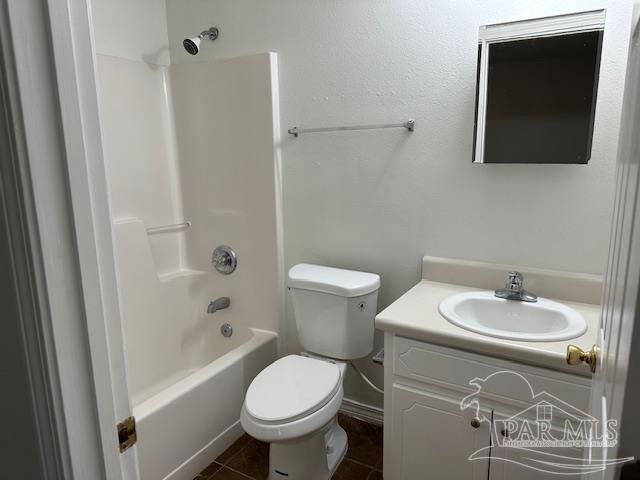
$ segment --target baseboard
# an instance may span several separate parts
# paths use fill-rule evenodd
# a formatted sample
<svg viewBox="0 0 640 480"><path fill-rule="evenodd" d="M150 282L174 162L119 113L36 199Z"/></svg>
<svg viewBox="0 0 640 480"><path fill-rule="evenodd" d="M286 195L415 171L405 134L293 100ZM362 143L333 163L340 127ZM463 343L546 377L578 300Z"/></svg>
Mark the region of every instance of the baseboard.
<svg viewBox="0 0 640 480"><path fill-rule="evenodd" d="M342 403L340 410L341 413L375 424L382 425L384 417L383 409L378 407L366 404L353 400L344 397Z"/></svg>

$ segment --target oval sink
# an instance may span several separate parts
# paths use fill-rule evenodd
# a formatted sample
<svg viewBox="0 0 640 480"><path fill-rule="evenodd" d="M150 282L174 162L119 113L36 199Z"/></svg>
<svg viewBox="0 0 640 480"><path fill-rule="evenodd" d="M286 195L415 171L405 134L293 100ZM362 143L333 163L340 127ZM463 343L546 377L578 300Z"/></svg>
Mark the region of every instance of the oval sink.
<svg viewBox="0 0 640 480"><path fill-rule="evenodd" d="M439 304L439 311L449 322L462 328L485 335L512 340L536 342L568 340L582 335L587 329L586 321L577 311L563 304L546 299L540 299L533 303L496 298L493 291L484 292L468 292L448 297Z"/></svg>

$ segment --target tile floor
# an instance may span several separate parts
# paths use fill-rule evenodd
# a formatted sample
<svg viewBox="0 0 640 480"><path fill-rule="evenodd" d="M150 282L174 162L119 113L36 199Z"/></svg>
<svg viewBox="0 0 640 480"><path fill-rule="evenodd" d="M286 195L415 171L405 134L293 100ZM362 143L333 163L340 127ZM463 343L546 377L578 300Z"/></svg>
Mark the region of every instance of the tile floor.
<svg viewBox="0 0 640 480"><path fill-rule="evenodd" d="M345 458L334 475L332 480L382 480L382 427L365 422L339 413L338 420L347 433L349 445ZM255 440L245 434L233 444L198 475L193 480L262 480L268 478L268 469L269 449L268 444Z"/></svg>

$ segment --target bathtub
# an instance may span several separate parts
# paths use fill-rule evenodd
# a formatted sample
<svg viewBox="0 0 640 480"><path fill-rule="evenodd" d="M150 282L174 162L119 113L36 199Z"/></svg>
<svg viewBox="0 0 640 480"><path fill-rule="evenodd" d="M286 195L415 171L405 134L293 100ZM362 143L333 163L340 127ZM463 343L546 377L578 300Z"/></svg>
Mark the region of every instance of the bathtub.
<svg viewBox="0 0 640 480"><path fill-rule="evenodd" d="M138 440L137 445L141 476L141 480L190 480L242 434L239 417L246 390L254 377L277 358L277 334L268 331L246 328L234 333L230 339L220 336L216 350L220 355L201 368L184 368L134 396L134 414L137 424Z"/></svg>

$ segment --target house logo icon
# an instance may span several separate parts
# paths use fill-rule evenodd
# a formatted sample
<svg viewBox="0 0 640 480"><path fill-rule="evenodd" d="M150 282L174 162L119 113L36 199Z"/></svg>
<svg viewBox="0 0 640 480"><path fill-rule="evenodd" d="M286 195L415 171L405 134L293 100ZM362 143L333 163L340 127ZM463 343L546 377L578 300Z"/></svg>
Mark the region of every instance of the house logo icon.
<svg viewBox="0 0 640 480"><path fill-rule="evenodd" d="M610 466L630 461L633 457L617 459L596 459L586 454L596 447L601 452L603 448L614 447L617 443L617 420L609 419L603 425L594 417L559 398L544 391L536 393L527 379L519 373L511 371L498 371L484 378L474 378L468 383L477 390L462 399L460 406L461 410L474 409L476 419L490 424L491 439L490 446L481 448L470 455L469 460L485 460L511 462L530 469L552 474L577 476L604 470ZM493 384L507 383L518 386L529 392L528 407L511 415L506 415L484 404Z"/></svg>

